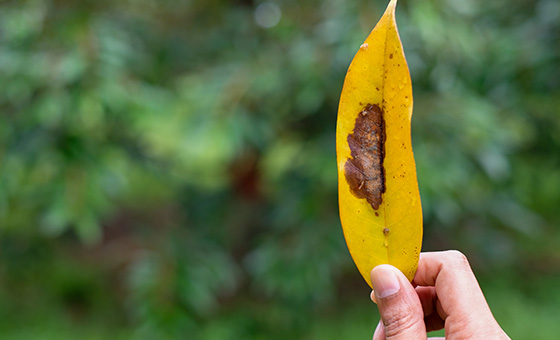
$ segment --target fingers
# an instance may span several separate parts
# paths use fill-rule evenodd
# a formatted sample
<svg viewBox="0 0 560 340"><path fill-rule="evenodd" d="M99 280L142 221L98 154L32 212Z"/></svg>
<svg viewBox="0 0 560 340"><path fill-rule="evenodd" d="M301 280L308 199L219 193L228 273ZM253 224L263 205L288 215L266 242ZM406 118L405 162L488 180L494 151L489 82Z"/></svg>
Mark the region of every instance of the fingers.
<svg viewBox="0 0 560 340"><path fill-rule="evenodd" d="M445 321L445 327L447 336L453 335L462 338L497 338L496 334L505 335L495 320L473 273L466 257L458 251L447 251L445 252L421 253L417 272L414 278L413 282L419 286L431 286L437 293L435 307L439 318ZM425 309L430 298L425 291L420 298ZM427 324L428 329L437 325L437 318L426 318L426 322L436 322L432 325Z"/></svg>
<svg viewBox="0 0 560 340"><path fill-rule="evenodd" d="M389 265L381 265L374 268L371 273L371 277L374 290L371 295L372 300L377 303L382 319L374 334L373 340L394 339L426 339L426 331L430 331L440 329L445 326L446 334L449 338L476 338L509 339L494 319L476 279L465 256L455 250L446 252L424 253L420 255L418 270L411 285L405 277L398 269Z"/></svg>
<svg viewBox="0 0 560 340"><path fill-rule="evenodd" d="M465 256L457 251L448 251L446 252L422 253L420 257L418 269L415 277L413 281L420 286L434 286L440 301L443 315L440 316L445 319L447 315L453 315L462 318L475 313L479 318L483 312L484 316L491 313L482 292Z"/></svg>
<svg viewBox="0 0 560 340"><path fill-rule="evenodd" d="M385 340L385 334L383 328L383 324L382 320L380 320L376 327L373 337L373 340Z"/></svg>
<svg viewBox="0 0 560 340"><path fill-rule="evenodd" d="M424 322L426 327L426 331L429 332L442 329L445 324L445 320L447 316L443 311L439 300L436 293L435 287L426 287L420 286L416 288L416 292L420 300L424 314Z"/></svg>
<svg viewBox="0 0 560 340"><path fill-rule="evenodd" d="M424 323L424 315L421 303L416 291L404 275L399 270L392 266L388 265L381 265L374 268L371 273L371 278L374 289L375 299L377 303L381 317L383 327L379 327L374 334L374 340L387 339L397 340L404 339L426 339L426 329Z"/></svg>

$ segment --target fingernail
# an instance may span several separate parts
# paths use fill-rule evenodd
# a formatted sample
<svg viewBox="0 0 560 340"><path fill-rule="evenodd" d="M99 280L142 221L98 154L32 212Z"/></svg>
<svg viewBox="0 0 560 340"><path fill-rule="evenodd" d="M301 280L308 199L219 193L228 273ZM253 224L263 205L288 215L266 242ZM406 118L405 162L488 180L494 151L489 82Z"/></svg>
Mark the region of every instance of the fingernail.
<svg viewBox="0 0 560 340"><path fill-rule="evenodd" d="M371 273L371 278L375 293L376 297L382 299L388 297L397 293L400 288L400 284L398 278L392 269L384 265L381 265L374 268Z"/></svg>

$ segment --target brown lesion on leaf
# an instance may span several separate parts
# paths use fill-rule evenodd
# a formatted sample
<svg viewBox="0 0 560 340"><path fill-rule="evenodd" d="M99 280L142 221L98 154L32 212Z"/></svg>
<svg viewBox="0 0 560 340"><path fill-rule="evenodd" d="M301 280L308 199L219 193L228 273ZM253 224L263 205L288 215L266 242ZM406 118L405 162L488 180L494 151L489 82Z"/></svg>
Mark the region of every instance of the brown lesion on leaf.
<svg viewBox="0 0 560 340"><path fill-rule="evenodd" d="M382 202L382 196L385 191L385 171L383 166L384 154L384 146L386 138L385 123L382 110L377 104L367 104L363 110L357 115L353 132L347 136L347 141L351 151L351 157L345 162L345 176L351 191L357 198L365 198L375 211L378 209Z"/></svg>

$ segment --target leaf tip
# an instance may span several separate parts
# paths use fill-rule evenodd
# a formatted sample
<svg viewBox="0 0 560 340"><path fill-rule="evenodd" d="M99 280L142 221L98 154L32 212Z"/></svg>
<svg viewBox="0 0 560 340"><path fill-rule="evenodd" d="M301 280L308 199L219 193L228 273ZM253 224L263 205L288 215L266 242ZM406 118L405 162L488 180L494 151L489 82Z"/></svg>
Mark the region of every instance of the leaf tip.
<svg viewBox="0 0 560 340"><path fill-rule="evenodd" d="M394 17L395 11L396 6L397 4L397 0L391 0L387 7L386 12L386 14L392 14Z"/></svg>

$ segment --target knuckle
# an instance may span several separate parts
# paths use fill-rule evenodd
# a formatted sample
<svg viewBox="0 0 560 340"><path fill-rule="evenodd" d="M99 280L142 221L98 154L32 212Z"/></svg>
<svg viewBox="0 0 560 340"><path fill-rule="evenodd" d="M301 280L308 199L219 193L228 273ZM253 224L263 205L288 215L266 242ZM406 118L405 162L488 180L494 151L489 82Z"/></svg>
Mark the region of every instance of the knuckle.
<svg viewBox="0 0 560 340"><path fill-rule="evenodd" d="M470 266L469 262L467 258L462 252L455 250L450 250L452 251L448 251L448 258L453 265L457 267L464 268L470 268Z"/></svg>
<svg viewBox="0 0 560 340"><path fill-rule="evenodd" d="M385 335L387 339L390 339L397 336L401 336L408 333L416 328L416 324L418 321L414 314L409 312L400 311L391 315L387 318L383 320L384 326Z"/></svg>

